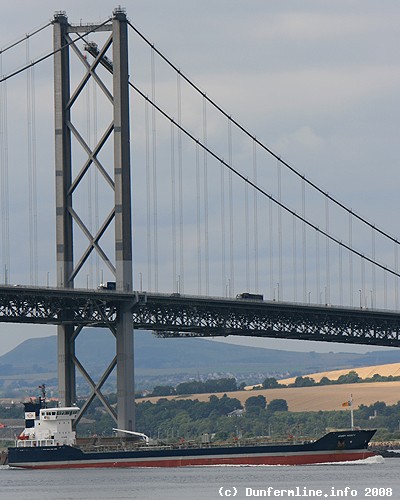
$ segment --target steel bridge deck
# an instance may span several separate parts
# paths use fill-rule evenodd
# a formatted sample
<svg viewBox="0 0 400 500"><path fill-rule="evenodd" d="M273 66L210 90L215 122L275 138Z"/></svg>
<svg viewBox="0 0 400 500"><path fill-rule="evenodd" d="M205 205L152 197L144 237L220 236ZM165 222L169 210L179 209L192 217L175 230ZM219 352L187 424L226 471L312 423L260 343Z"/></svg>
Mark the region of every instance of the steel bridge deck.
<svg viewBox="0 0 400 500"><path fill-rule="evenodd" d="M326 341L400 347L400 313L393 311L338 307L271 301L263 301L140 292L124 293L108 291L12 286L0 286L0 322L48 324L73 324L77 326L108 327L115 325L121 308L131 310L135 329L151 330L164 337L184 337L188 336L203 337L237 335L246 336Z"/></svg>

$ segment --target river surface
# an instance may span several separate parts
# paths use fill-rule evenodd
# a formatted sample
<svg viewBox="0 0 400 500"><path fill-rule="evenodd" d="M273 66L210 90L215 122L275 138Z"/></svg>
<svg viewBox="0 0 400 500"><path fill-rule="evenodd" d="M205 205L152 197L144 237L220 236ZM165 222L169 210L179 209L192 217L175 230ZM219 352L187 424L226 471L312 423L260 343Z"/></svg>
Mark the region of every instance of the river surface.
<svg viewBox="0 0 400 500"><path fill-rule="evenodd" d="M323 498L400 499L400 459L395 458L385 459L373 457L364 461L344 464L329 464L305 466L216 466L179 468L85 469L44 471L16 469L6 466L0 467L0 498L6 500L39 500L52 499L57 500L100 499L181 500L215 500L223 498L275 498L286 499L299 498L308 499Z"/></svg>

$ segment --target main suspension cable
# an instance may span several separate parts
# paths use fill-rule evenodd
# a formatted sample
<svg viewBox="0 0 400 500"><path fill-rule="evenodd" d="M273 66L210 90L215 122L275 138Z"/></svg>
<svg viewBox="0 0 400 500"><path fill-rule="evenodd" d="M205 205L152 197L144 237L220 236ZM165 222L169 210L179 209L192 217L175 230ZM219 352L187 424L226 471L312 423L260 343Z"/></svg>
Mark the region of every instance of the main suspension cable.
<svg viewBox="0 0 400 500"><path fill-rule="evenodd" d="M297 213L296 211L286 206L272 195L268 193L258 186L217 154L207 146L202 143L198 138L195 138L193 134L184 128L181 124L177 122L155 103L135 85L130 81L128 82L131 87L135 91L161 114L178 128L182 132L194 142L199 144L208 154L218 161L225 167L264 196L269 199L294 217L303 222L303 224L313 229L337 244L346 249L353 254L358 256L373 264L383 270L395 276L400 277L400 272L397 272L378 262L374 261L369 257L362 253L335 237L327 233L327 232ZM355 215L351 212L350 212L353 216Z"/></svg>
<svg viewBox="0 0 400 500"><path fill-rule="evenodd" d="M0 54L2 54L23 42L29 38L37 34L45 29L49 26L53 24L53 23L54 22L50 21L49 22L32 32L26 34L15 42L11 42L9 45L2 49L0 49Z"/></svg>
<svg viewBox="0 0 400 500"><path fill-rule="evenodd" d="M31 62L7 75L0 77L0 83L4 82L30 68L40 63L56 54L71 45L75 44L78 39L85 41L84 37L97 30L102 26L108 23L112 18L108 18L107 20L100 24L95 26L91 29L87 31L83 34L76 33L77 37L72 40L71 41L52 51Z"/></svg>
<svg viewBox="0 0 400 500"><path fill-rule="evenodd" d="M255 135L250 132L214 101L194 83L152 43L128 20L128 24L139 37L146 43L151 46L154 51L173 69L194 89L204 97L209 103L229 120L240 130L251 139L259 146L272 156L293 173L321 194L338 206L347 212L352 214L352 216L395 243L399 245L400 241L396 238L392 236L385 231L378 228L372 223L360 215L356 213L341 202L325 191L309 179L303 174L298 171L291 165L258 139Z"/></svg>

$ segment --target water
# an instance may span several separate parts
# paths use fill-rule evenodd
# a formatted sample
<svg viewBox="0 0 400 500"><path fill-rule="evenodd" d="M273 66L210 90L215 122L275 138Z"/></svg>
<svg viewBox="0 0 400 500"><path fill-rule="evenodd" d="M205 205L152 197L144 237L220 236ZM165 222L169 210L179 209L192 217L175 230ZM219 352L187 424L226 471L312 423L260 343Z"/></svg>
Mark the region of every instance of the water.
<svg viewBox="0 0 400 500"><path fill-rule="evenodd" d="M258 498L271 487L270 496L262 497L275 499L314 498L308 490L321 490L320 498L338 498L339 488L347 498L370 499L400 499L400 459L394 458L384 460L379 457L374 457L362 462L305 466L234 466L192 467L172 469L155 468L147 469L78 469L74 470L34 471L0 467L0 498L6 500L44 500L50 498L58 500L103 499L176 500L215 500L223 498ZM302 496L292 497L280 490L289 489L297 491Z"/></svg>

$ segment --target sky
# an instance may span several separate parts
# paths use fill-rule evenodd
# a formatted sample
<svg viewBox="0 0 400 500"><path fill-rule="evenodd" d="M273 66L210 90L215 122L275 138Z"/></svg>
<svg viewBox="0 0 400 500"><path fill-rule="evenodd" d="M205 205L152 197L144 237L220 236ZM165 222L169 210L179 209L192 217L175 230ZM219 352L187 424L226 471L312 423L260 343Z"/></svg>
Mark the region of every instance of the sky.
<svg viewBox="0 0 400 500"><path fill-rule="evenodd" d="M399 207L398 187L400 180L398 152L400 65L398 58L400 5L394 1L376 2L372 0L323 2L317 1L213 1L193 2L148 0L123 3L131 22L219 105L298 170L364 216L396 236ZM2 2L0 49L51 19L55 11L66 11L71 24L104 21L117 5L102 0L79 2L70 0L66 2L51 1L17 2L22 8L16 13L15 4ZM39 269L41 280L54 279L54 246L52 176L44 172L45 165L52 162L52 147L43 152L38 150L38 170L44 177L39 186L39 219L45 221L39 225ZM55 327L9 325L0 324L0 356L27 338L55 333ZM322 351L371 351L370 347L276 340L247 340L243 343L275 348ZM24 186L14 165L25 161L16 154L10 169L12 229L24 223L18 207L27 199L29 187ZM51 124L48 95L52 95L51 66L36 70L37 119ZM18 133L22 123L17 119L19 98L24 93L23 81L14 79L8 86L9 98L13 100L8 116L10 131L10 149L18 150ZM20 231L12 240L14 282L24 283L26 273L19 272L30 258L23 251L24 241ZM24 64L26 56L20 52L12 61L4 59L3 73ZM37 126L38 143L48 141L44 127ZM32 57L47 52L52 47L43 45ZM168 81L160 84L168 96ZM142 53L130 55L133 60L142 58ZM210 116L210 127L219 128Z"/></svg>

